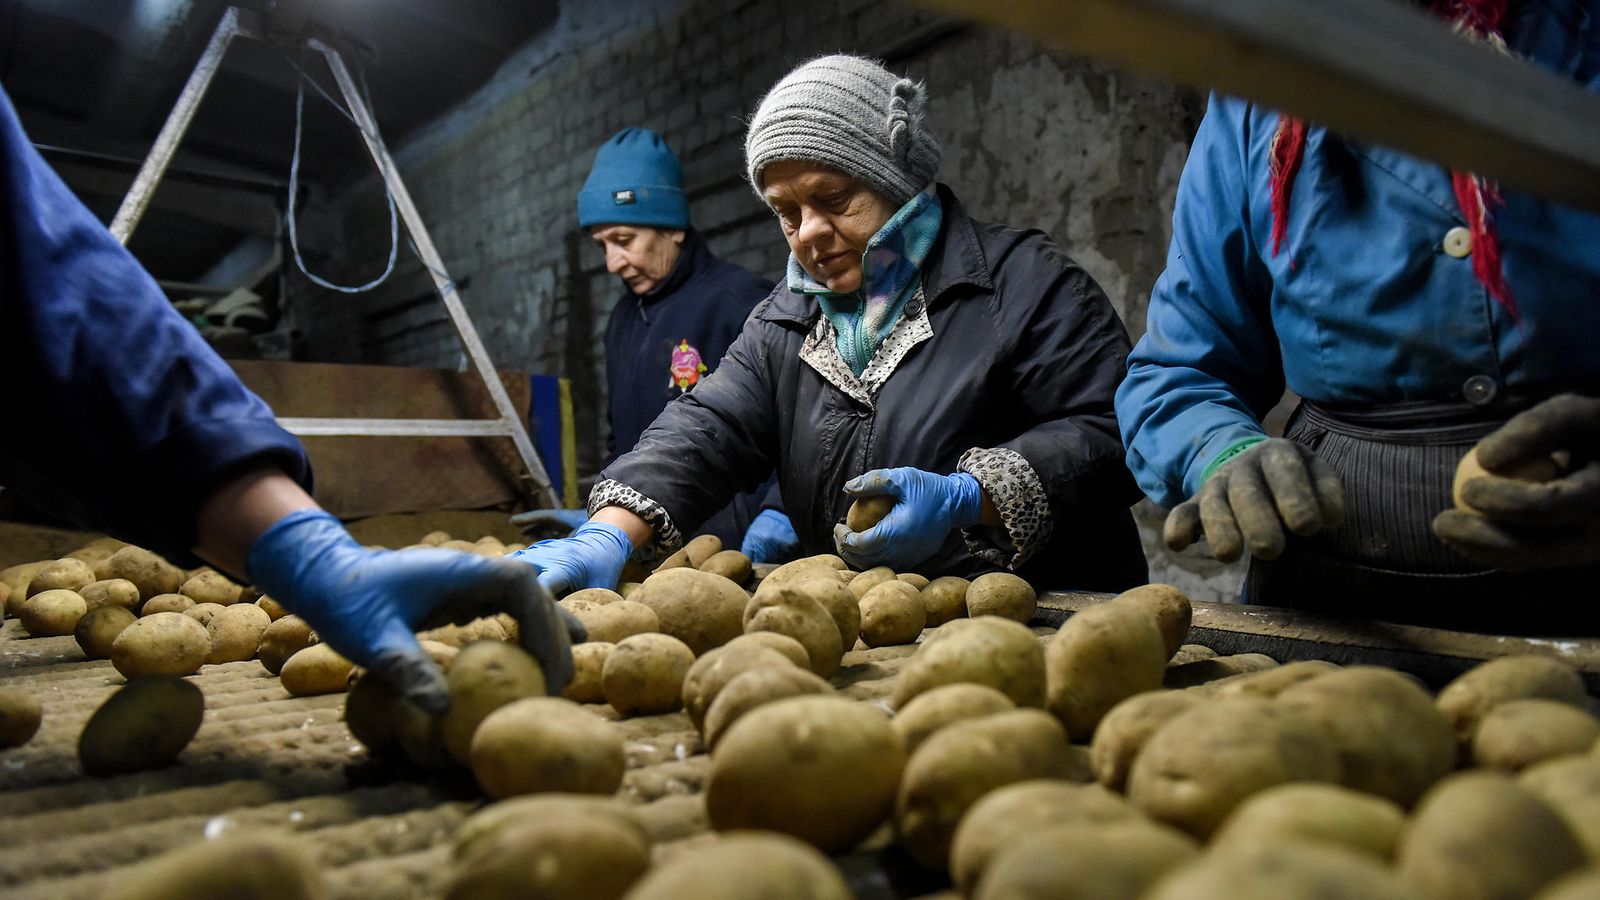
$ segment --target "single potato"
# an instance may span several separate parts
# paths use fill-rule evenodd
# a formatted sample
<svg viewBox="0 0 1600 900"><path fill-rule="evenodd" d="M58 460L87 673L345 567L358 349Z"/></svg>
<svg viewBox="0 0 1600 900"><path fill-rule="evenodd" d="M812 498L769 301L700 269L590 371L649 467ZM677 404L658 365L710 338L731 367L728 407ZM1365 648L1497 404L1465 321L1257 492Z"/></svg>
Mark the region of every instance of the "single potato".
<svg viewBox="0 0 1600 900"><path fill-rule="evenodd" d="M197 605L193 599L176 593L166 593L152 597L145 601L140 611L140 616L148 616L165 612L181 613Z"/></svg>
<svg viewBox="0 0 1600 900"><path fill-rule="evenodd" d="M1247 674L1269 670L1278 666L1277 661L1263 654L1250 653L1225 656L1210 656L1170 666L1164 671L1162 686L1175 689L1208 686L1215 682Z"/></svg>
<svg viewBox="0 0 1600 900"><path fill-rule="evenodd" d="M607 815L568 813L558 819L526 820L503 828L478 842L473 853L458 857L443 895L450 900L517 900L534 897L544 900L619 900L650 869L651 847L637 828Z"/></svg>
<svg viewBox="0 0 1600 900"><path fill-rule="evenodd" d="M1525 768L1518 777L1518 783L1541 798L1561 816L1586 850L1591 859L1600 859L1600 758L1591 754L1553 759Z"/></svg>
<svg viewBox="0 0 1600 900"><path fill-rule="evenodd" d="M997 616L1025 624L1033 618L1037 608L1037 596L1031 585L1023 579L1010 573L997 572L981 575L972 581L966 592L965 599L968 615L974 617L989 615Z"/></svg>
<svg viewBox="0 0 1600 900"><path fill-rule="evenodd" d="M773 702L793 697L833 694L833 688L828 682L806 669L795 667L770 667L746 671L733 678L718 694L706 712L703 730L704 742L713 750L732 725L753 710Z"/></svg>
<svg viewBox="0 0 1600 900"><path fill-rule="evenodd" d="M210 650L210 639L206 628L193 619L176 612L163 612L141 617L121 631L113 641L110 658L117 671L129 679L141 675L191 675L198 671Z"/></svg>
<svg viewBox="0 0 1600 900"><path fill-rule="evenodd" d="M616 645L608 642L590 641L572 646L574 676L562 693L564 698L580 703L605 703L602 678L605 662Z"/></svg>
<svg viewBox="0 0 1600 900"><path fill-rule="evenodd" d="M615 643L637 634L655 633L661 630L660 619L653 609L643 604L619 598L615 601L578 611L576 615L587 631L589 641Z"/></svg>
<svg viewBox="0 0 1600 900"><path fill-rule="evenodd" d="M859 497L853 501L846 514L845 524L850 531L859 533L864 532L875 526L887 516L897 501L896 497L889 495L867 495Z"/></svg>
<svg viewBox="0 0 1600 900"><path fill-rule="evenodd" d="M1046 647L1045 657L1048 685L1047 708L1061 720L1074 741L1089 741L1101 719L1119 702L1133 695L1161 687L1168 656L1166 642L1154 619L1135 606L1112 603L1086 608L1070 617Z"/></svg>
<svg viewBox="0 0 1600 900"><path fill-rule="evenodd" d="M93 582L83 587L79 592L90 610L103 606L119 606L133 611L138 608L140 599L137 587L131 582L125 579L107 579Z"/></svg>
<svg viewBox="0 0 1600 900"><path fill-rule="evenodd" d="M758 589L774 588L817 578L834 578L844 583L848 583L854 575L843 560L836 555L824 554L793 561L782 565L763 578Z"/></svg>
<svg viewBox="0 0 1600 900"><path fill-rule="evenodd" d="M266 612L253 604L236 604L225 607L211 619L207 626L210 648L205 662L214 664L253 659L272 620Z"/></svg>
<svg viewBox="0 0 1600 900"><path fill-rule="evenodd" d="M204 626L208 626L217 613L228 608L215 603L197 603L181 611L185 615L195 620Z"/></svg>
<svg viewBox="0 0 1600 900"><path fill-rule="evenodd" d="M91 610L79 619L74 631L76 641L88 660L110 659L112 646L117 636L126 628L135 622L137 618L130 610L119 606L102 606Z"/></svg>
<svg viewBox="0 0 1600 900"><path fill-rule="evenodd" d="M464 765L469 765L472 737L482 721L499 708L521 699L546 695L546 683L537 661L519 646L497 641L486 640L474 642L460 649L446 674L450 695L450 707L440 720L443 744L450 756Z"/></svg>
<svg viewBox="0 0 1600 900"><path fill-rule="evenodd" d="M1472 761L1478 766L1516 772L1541 762L1563 756L1585 753L1600 736L1600 722L1587 711L1561 702L1541 699L1511 700L1493 707L1480 720L1471 744Z"/></svg>
<svg viewBox="0 0 1600 900"><path fill-rule="evenodd" d="M1489 473L1478 461L1477 448L1473 447L1461 460L1455 472L1452 487L1452 501L1458 509L1476 512L1464 499L1463 490L1467 482L1482 476L1493 474L1512 479L1530 482L1546 482L1564 475L1564 467L1553 457L1538 458L1498 473Z"/></svg>
<svg viewBox="0 0 1600 900"><path fill-rule="evenodd" d="M749 579L753 571L752 561L742 551L729 549L715 554L698 567L702 571L722 576L738 584L742 584Z"/></svg>
<svg viewBox="0 0 1600 900"><path fill-rule="evenodd" d="M285 661L279 673L279 677L283 687L292 696L306 696L346 691L353 664L327 645L318 643L307 647L295 653Z"/></svg>
<svg viewBox="0 0 1600 900"><path fill-rule="evenodd" d="M1338 666L1329 662L1314 660L1305 660L1267 668L1219 680L1208 684L1207 691L1216 697L1235 696L1256 696L1270 699L1297 685L1337 670Z"/></svg>
<svg viewBox="0 0 1600 900"><path fill-rule="evenodd" d="M628 895L628 900L779 900L853 900L854 895L840 872L828 858L808 844L780 834L741 833L680 853L652 869Z"/></svg>
<svg viewBox="0 0 1600 900"><path fill-rule="evenodd" d="M846 653L854 647L861 633L862 614L860 601L847 585L832 578L816 578L792 584L794 589L812 598L829 613L839 631L841 646Z"/></svg>
<svg viewBox="0 0 1600 900"><path fill-rule="evenodd" d="M981 900L1135 900L1168 873L1200 857L1199 847L1191 837L1168 827L1146 821L1128 820L1103 824L1076 823L1050 826L1038 832L1017 834L1017 842L999 854L972 895Z"/></svg>
<svg viewBox="0 0 1600 900"><path fill-rule="evenodd" d="M1247 799L1225 819L1211 842L1213 847L1259 845L1281 838L1333 845L1367 854L1387 864L1394 856L1406 825L1405 812L1390 800L1338 786L1313 783L1292 783L1267 789Z"/></svg>
<svg viewBox="0 0 1600 900"><path fill-rule="evenodd" d="M289 611L269 596L258 596L253 603L268 614L271 620L275 622L289 615Z"/></svg>
<svg viewBox="0 0 1600 900"><path fill-rule="evenodd" d="M688 670L681 687L682 704L692 724L702 732L706 713L719 692L738 675L757 668L793 666L791 660L777 650L751 645L735 647L730 644L713 650L695 660Z"/></svg>
<svg viewBox="0 0 1600 900"><path fill-rule="evenodd" d="M568 818L607 818L617 825L631 829L641 841L649 842L652 838L640 825L630 804L617 798L575 793L548 792L514 797L492 803L468 816L455 831L452 848L452 858L458 862L483 856L502 834L531 823L551 821L558 822Z"/></svg>
<svg viewBox="0 0 1600 900"><path fill-rule="evenodd" d="M1109 790L1123 791L1133 764L1151 737L1171 719L1204 702L1202 695L1185 691L1155 690L1134 695L1114 706L1100 722L1094 733L1090 751L1090 763L1098 782Z"/></svg>
<svg viewBox="0 0 1600 900"><path fill-rule="evenodd" d="M127 546L120 549L93 567L94 579L126 579L137 587L141 599L146 601L158 595L177 593L183 581L183 572L156 554L138 547Z"/></svg>
<svg viewBox="0 0 1600 900"><path fill-rule="evenodd" d="M130 868L120 869L101 895L106 900L170 900L174 898L236 898L240 900L317 900L328 895L323 877L303 839L271 833L244 833L197 841Z"/></svg>
<svg viewBox="0 0 1600 900"><path fill-rule="evenodd" d="M744 634L729 642L725 647L748 646L752 645L771 649L781 653L797 666L810 669L810 657L804 646L797 640L787 635L769 631L756 631Z"/></svg>
<svg viewBox="0 0 1600 900"><path fill-rule="evenodd" d="M870 648L914 643L926 625L926 610L918 590L910 584L891 578L866 591L860 600L861 620L861 639Z"/></svg>
<svg viewBox="0 0 1600 900"><path fill-rule="evenodd" d="M720 538L715 535L705 534L691 539L683 548L688 565L696 569L702 567L706 562L724 549Z"/></svg>
<svg viewBox="0 0 1600 900"><path fill-rule="evenodd" d="M60 636L73 634L78 622L87 612L87 603L76 591L65 589L53 589L35 593L24 601L18 611L18 617L30 636Z"/></svg>
<svg viewBox="0 0 1600 900"><path fill-rule="evenodd" d="M930 579L923 575L916 573L897 573L897 579L912 585L920 591L930 583Z"/></svg>
<svg viewBox="0 0 1600 900"><path fill-rule="evenodd" d="M892 726L900 737L907 753L913 753L929 736L951 724L1015 709L1016 705L1010 697L995 688L975 683L952 683L921 692L897 711L891 721Z"/></svg>
<svg viewBox="0 0 1600 900"><path fill-rule="evenodd" d="M290 615L271 622L264 631L256 651L257 657L268 672L277 676L288 659L296 653L316 643L316 637L306 622L299 617Z"/></svg>
<svg viewBox="0 0 1600 900"><path fill-rule="evenodd" d="M78 746L79 759L86 774L99 777L123 774L161 767L173 762L200 728L205 703L201 691L192 683L171 675L148 675L132 678L93 713L81 733Z"/></svg>
<svg viewBox="0 0 1600 900"><path fill-rule="evenodd" d="M650 715L671 712L680 707L684 680L695 659L694 653L684 642L667 634L638 634L619 641L607 657L602 670L602 690L607 702L621 715Z"/></svg>
<svg viewBox="0 0 1600 900"><path fill-rule="evenodd" d="M886 565L867 570L853 577L848 584L850 590L858 600L864 597L867 592L878 585L897 579L896 573Z"/></svg>
<svg viewBox="0 0 1600 900"><path fill-rule="evenodd" d="M933 632L901 671L894 688L893 705L900 710L924 692L948 685L968 683L992 687L1007 696L1016 706L1043 707L1046 697L1046 671L1045 652L1035 634L1024 625L995 617L984 617Z"/></svg>
<svg viewBox="0 0 1600 900"><path fill-rule="evenodd" d="M1387 868L1369 856L1332 846L1284 840L1247 847L1232 847L1208 854L1171 872L1143 896L1147 900L1280 900L1291 897L1349 900L1415 900L1416 894Z"/></svg>
<svg viewBox="0 0 1600 900"><path fill-rule="evenodd" d="M549 791L600 794L612 794L620 786L627 763L622 733L579 705L563 698L533 697L516 701L494 711L481 723L473 737L470 750L471 767L480 786L494 798Z"/></svg>
<svg viewBox="0 0 1600 900"><path fill-rule="evenodd" d="M950 854L950 874L957 887L966 895L972 895L992 862L1028 837L1045 829L1063 825L1083 825L1095 827L1140 820L1139 814L1121 797L1097 785L1041 779L1022 781L993 790L976 801L961 819L952 838Z"/></svg>
<svg viewBox="0 0 1600 900"><path fill-rule="evenodd" d="M794 638L806 648L811 670L824 678L831 677L837 672L844 652L838 627L831 615L799 585L759 591L750 599L742 615L745 632L772 631Z"/></svg>
<svg viewBox="0 0 1600 900"><path fill-rule="evenodd" d="M83 561L69 557L46 563L33 573L24 594L24 599L30 598L44 592L55 590L77 591L96 581L92 567Z"/></svg>
<svg viewBox="0 0 1600 900"><path fill-rule="evenodd" d="M942 576L932 580L919 591L926 611L925 627L937 627L955 619L967 617L966 594L971 583L966 579L956 576Z"/></svg>
<svg viewBox="0 0 1600 900"><path fill-rule="evenodd" d="M1167 647L1169 660L1176 653L1186 640L1192 617L1191 602L1185 594L1171 585L1157 583L1139 586L1121 594L1113 601L1121 604L1135 606L1154 619L1163 636Z"/></svg>
<svg viewBox="0 0 1600 900"><path fill-rule="evenodd" d="M38 699L19 688L0 687L0 750L24 745L36 734L42 721L42 706Z"/></svg>
<svg viewBox="0 0 1600 900"><path fill-rule="evenodd" d="M743 614L749 597L739 585L720 575L685 568L659 571L651 576L628 598L652 609L658 617L660 631L681 641L696 655L726 643L743 632Z"/></svg>
<svg viewBox="0 0 1600 900"><path fill-rule="evenodd" d="M188 578L180 587L178 593L185 595L199 603L214 603L225 606L239 603L242 587L219 573L207 570Z"/></svg>

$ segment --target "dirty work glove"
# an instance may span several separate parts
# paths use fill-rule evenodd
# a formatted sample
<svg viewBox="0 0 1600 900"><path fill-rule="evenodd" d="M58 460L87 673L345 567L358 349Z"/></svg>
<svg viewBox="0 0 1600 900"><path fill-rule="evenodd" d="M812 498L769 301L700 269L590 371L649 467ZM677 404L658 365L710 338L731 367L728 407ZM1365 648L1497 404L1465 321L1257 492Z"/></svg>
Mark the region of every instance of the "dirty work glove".
<svg viewBox="0 0 1600 900"><path fill-rule="evenodd" d="M740 550L754 563L768 563L783 562L793 558L799 551L799 538L789 518L782 512L770 509L762 511L753 519L744 536Z"/></svg>
<svg viewBox="0 0 1600 900"><path fill-rule="evenodd" d="M1454 509L1440 513L1433 522L1434 532L1448 544L1480 564L1513 571L1573 567L1600 563L1600 399L1567 394L1549 399L1517 415L1477 445L1478 462L1491 474L1468 481L1462 488L1462 499L1473 511ZM1531 482L1492 474L1536 462L1561 452L1570 457L1567 474L1545 482Z"/></svg>
<svg viewBox="0 0 1600 900"><path fill-rule="evenodd" d="M889 495L899 498L884 519L864 532L853 532L844 524L835 526L835 541L840 555L855 568L862 570L885 565L895 569L907 568L930 557L940 549L952 531L977 524L982 516L983 496L979 482L970 474L939 475L910 467L873 470L846 483L843 491L853 497L872 495Z"/></svg>
<svg viewBox="0 0 1600 900"><path fill-rule="evenodd" d="M631 540L623 530L607 523L588 521L566 538L545 540L511 554L509 558L535 566L540 584L556 596L587 588L615 589L623 568L634 550Z"/></svg>
<svg viewBox="0 0 1600 900"><path fill-rule="evenodd" d="M1214 470L1195 496L1175 507L1164 522L1164 541L1169 549L1180 552L1204 536L1217 560L1228 562L1236 561L1247 548L1255 559L1272 560L1282 554L1285 543L1284 526L1295 535L1308 536L1338 525L1344 513L1344 494L1337 474L1310 450L1282 437L1262 440Z"/></svg>
<svg viewBox="0 0 1600 900"><path fill-rule="evenodd" d="M549 692L558 696L573 674L568 623L552 599L526 569L501 560L441 549L369 550L359 545L333 516L317 508L295 511L274 523L252 544L247 561L248 578L262 591L305 620L327 644L353 662L377 674L426 711L438 715L449 707L449 694L441 671L417 642L415 629L507 612L517 621L522 645L540 662Z"/></svg>
<svg viewBox="0 0 1600 900"><path fill-rule="evenodd" d="M582 509L540 509L517 514L510 517L511 524L519 526L524 535L558 531L564 533L569 533L584 524L588 518L587 511Z"/></svg>

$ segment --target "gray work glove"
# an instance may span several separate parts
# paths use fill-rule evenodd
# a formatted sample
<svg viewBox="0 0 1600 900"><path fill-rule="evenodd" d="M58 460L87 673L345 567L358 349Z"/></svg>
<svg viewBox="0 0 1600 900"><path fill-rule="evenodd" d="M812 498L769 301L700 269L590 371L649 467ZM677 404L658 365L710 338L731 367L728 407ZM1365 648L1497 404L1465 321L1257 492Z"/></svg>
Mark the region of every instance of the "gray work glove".
<svg viewBox="0 0 1600 900"><path fill-rule="evenodd" d="M1217 560L1228 562L1239 559L1247 545L1252 557L1270 561L1282 554L1285 544L1284 525L1295 535L1308 536L1341 523L1344 512L1344 493L1337 474L1311 451L1287 439L1275 438L1260 442L1216 470L1193 497L1174 508L1165 521L1164 541L1171 550L1180 552L1204 536Z"/></svg>
<svg viewBox="0 0 1600 900"><path fill-rule="evenodd" d="M1600 563L1600 399L1564 393L1515 416L1476 446L1478 461L1490 474L1467 481L1462 488L1462 499L1472 510L1451 509L1439 514L1432 523L1435 534L1458 551L1482 565L1513 571L1575 567ZM1533 482L1494 475L1560 453L1570 456L1566 474L1548 481Z"/></svg>

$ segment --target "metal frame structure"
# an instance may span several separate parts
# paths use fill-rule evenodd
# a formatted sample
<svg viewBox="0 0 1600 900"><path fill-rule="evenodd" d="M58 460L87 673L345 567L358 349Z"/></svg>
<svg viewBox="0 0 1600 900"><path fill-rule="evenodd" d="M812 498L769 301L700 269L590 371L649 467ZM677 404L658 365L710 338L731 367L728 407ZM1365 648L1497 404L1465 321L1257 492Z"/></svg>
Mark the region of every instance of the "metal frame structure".
<svg viewBox="0 0 1600 900"><path fill-rule="evenodd" d="M324 56L421 259L428 272L474 368L500 416L496 419L457 420L449 419L279 418L281 427L299 436L340 436L507 437L512 440L540 502L552 508L561 504L525 427L502 384L473 323L380 134L373 113L355 84L339 50L314 37L307 45ZM266 40L267 36L249 13L231 6L221 19L109 227L115 237L125 245L143 215L211 83L234 36Z"/></svg>

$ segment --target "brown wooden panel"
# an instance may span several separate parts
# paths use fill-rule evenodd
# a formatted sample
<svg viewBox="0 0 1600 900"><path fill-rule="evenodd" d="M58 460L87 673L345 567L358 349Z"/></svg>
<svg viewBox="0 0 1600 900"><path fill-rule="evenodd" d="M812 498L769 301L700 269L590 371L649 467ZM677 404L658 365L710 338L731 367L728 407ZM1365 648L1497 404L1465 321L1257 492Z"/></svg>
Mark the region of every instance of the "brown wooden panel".
<svg viewBox="0 0 1600 900"><path fill-rule="evenodd" d="M411 437L303 437L314 467L316 500L341 518L442 509L476 509L506 503L523 497L521 465L509 438ZM496 413L484 387L473 374L444 370L376 366L231 360L240 378L281 416L306 417L435 418L492 418ZM531 395L526 374L503 372L499 375L519 413L526 417Z"/></svg>

